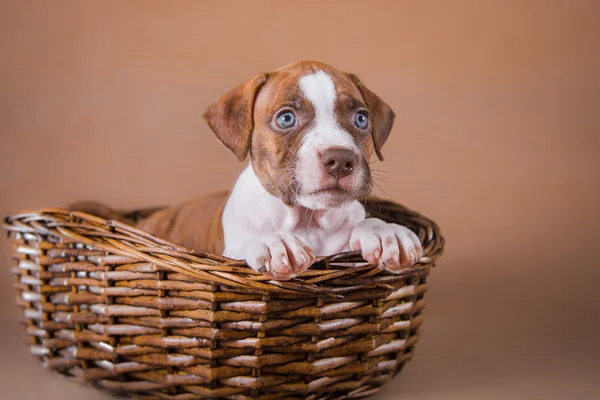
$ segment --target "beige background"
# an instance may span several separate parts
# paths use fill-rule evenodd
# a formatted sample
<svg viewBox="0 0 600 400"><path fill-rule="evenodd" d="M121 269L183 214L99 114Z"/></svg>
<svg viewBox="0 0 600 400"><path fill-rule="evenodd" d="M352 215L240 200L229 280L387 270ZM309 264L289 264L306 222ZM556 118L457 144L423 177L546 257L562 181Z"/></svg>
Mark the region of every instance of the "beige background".
<svg viewBox="0 0 600 400"><path fill-rule="evenodd" d="M423 335L414 360L378 399L600 399L599 243L600 157L600 2L594 1L300 1L291 2L167 1L0 1L0 215L26 208L60 206L75 199L90 198L127 208L176 202L201 193L229 187L243 166L218 143L198 116L218 96L257 73L300 59L317 59L358 74L369 87L388 101L399 117L384 153L388 159L376 167L386 171L380 182L389 196L437 220L448 240L447 251L432 275ZM10 243L2 238L0 388L5 399L105 399L103 395L45 372L29 355L15 314L8 272Z"/></svg>

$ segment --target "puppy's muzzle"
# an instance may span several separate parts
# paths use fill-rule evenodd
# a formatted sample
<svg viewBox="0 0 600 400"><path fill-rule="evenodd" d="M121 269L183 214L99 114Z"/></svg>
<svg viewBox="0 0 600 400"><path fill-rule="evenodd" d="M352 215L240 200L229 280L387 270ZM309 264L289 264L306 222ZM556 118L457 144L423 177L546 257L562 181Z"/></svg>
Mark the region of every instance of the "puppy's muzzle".
<svg viewBox="0 0 600 400"><path fill-rule="evenodd" d="M350 150L338 148L326 149L321 155L321 159L325 170L328 174L338 179L342 178L351 174L356 166L357 158L355 154Z"/></svg>

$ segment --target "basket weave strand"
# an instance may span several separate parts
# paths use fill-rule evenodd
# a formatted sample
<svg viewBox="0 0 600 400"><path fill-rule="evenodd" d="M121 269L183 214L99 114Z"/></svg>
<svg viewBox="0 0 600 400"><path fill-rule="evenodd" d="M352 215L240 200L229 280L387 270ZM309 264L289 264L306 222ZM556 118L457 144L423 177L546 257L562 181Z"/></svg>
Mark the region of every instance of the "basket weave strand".
<svg viewBox="0 0 600 400"><path fill-rule="evenodd" d="M182 400L208 398L241 399L334 399L366 397L379 391L412 356L422 318L423 296L427 289L426 278L435 261L442 255L444 240L436 224L417 213L391 202L373 201L366 205L370 215L409 227L420 237L425 254L417 265L398 274L391 274L365 263L358 253L345 253L319 259L309 270L291 281L272 281L248 268L243 262L208 253L183 248L125 224L82 213L53 209L18 214L5 219L4 226L14 240L14 272L17 299L31 343L31 352L40 358L46 367L103 390L142 399L173 399Z"/></svg>

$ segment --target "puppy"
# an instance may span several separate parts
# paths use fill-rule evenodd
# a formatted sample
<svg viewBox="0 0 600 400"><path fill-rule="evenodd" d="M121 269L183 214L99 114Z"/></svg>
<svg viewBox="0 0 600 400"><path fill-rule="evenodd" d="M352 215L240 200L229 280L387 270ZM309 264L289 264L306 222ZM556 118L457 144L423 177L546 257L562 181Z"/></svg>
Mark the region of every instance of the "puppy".
<svg viewBox="0 0 600 400"><path fill-rule="evenodd" d="M251 159L231 191L204 196L157 212L139 223L140 228L184 246L222 254L228 258L245 259L250 267L273 279L287 280L310 268L316 257L352 250L359 250L368 262L393 273L414 265L423 254L419 238L406 227L373 218L365 219L365 210L359 199L367 198L373 186L368 161L374 152L382 160L381 149L388 137L394 121L394 114L388 105L353 75L319 62L301 61L255 77L228 92L206 110L204 118L221 143L241 161Z"/></svg>

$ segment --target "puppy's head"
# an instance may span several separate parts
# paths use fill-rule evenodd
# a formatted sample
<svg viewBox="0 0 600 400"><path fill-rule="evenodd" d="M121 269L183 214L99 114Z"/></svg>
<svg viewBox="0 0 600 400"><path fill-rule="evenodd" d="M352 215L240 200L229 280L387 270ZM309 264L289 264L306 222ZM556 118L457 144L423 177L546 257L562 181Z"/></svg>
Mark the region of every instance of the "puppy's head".
<svg viewBox="0 0 600 400"><path fill-rule="evenodd" d="M387 139L393 124L394 114L388 105L363 85L356 76L339 71L323 63L303 61L288 65L278 70L256 76L223 96L204 113L204 118L221 142L241 160L250 156L254 171L267 191L280 198L287 205L298 205L311 209L324 209L342 206L369 193L373 185L368 162L374 150L381 160L381 148Z"/></svg>

